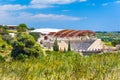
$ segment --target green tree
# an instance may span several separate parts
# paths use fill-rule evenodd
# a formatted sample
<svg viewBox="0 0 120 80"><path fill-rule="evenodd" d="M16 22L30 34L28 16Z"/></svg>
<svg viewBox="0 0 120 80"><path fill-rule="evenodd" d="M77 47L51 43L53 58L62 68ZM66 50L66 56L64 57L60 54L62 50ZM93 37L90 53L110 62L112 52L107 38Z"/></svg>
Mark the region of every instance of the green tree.
<svg viewBox="0 0 120 80"><path fill-rule="evenodd" d="M120 40L114 40L111 42L113 46L115 46L120 43Z"/></svg>
<svg viewBox="0 0 120 80"><path fill-rule="evenodd" d="M71 51L71 45L69 40L68 43L68 51Z"/></svg>
<svg viewBox="0 0 120 80"><path fill-rule="evenodd" d="M12 46L13 48L12 52L11 53L11 57L12 55L13 59L20 59L17 57L22 57L19 55L24 54L22 55L27 55L29 57L38 57L40 52L42 51L41 48L36 42L32 36L25 33L19 33L17 36L17 40L13 42Z"/></svg>
<svg viewBox="0 0 120 80"><path fill-rule="evenodd" d="M18 28L17 26L17 31L20 32L26 32L28 29L27 25L23 23L21 24L19 24Z"/></svg>
<svg viewBox="0 0 120 80"><path fill-rule="evenodd" d="M1 63L5 62L5 60L0 54L0 63Z"/></svg>
<svg viewBox="0 0 120 80"><path fill-rule="evenodd" d="M57 38L54 42L53 47L54 52L55 51L59 51L59 46L57 40Z"/></svg>
<svg viewBox="0 0 120 80"><path fill-rule="evenodd" d="M35 28L30 28L27 30L35 30Z"/></svg>
<svg viewBox="0 0 120 80"><path fill-rule="evenodd" d="M5 26L0 26L0 34L4 35L2 34L8 34L7 27Z"/></svg>
<svg viewBox="0 0 120 80"><path fill-rule="evenodd" d="M31 32L32 33L28 33L33 36L36 41L37 41L40 36L39 33Z"/></svg>
<svg viewBox="0 0 120 80"><path fill-rule="evenodd" d="M63 52L65 52L63 53L67 52L65 47Z"/></svg>

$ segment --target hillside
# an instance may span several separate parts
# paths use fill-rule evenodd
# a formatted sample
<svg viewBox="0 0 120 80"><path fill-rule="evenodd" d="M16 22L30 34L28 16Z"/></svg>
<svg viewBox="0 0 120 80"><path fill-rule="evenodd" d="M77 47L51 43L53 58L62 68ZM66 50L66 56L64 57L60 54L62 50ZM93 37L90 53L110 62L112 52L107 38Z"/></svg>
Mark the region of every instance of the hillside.
<svg viewBox="0 0 120 80"><path fill-rule="evenodd" d="M2 45L7 43L3 40L2 41L2 36L0 34L0 46L2 46Z"/></svg>
<svg viewBox="0 0 120 80"><path fill-rule="evenodd" d="M58 51L58 52L46 50L41 50L44 49L39 46L41 45L36 44L36 42L32 36L24 33L20 33L22 34L18 34L15 38L15 41L11 44L13 45L9 45L3 40L2 39L0 35L0 43L1 47L4 43L7 47L5 48L1 48L0 51L0 60L0 80L120 80L120 78L118 74L120 74L120 53L119 51L115 53L111 52L112 53L96 54L92 54L88 56L82 56L78 53L68 51L62 52ZM11 55L12 53L13 55L14 53L15 57ZM13 46L12 47L12 48L9 47ZM14 46L13 44L14 42Z"/></svg>
<svg viewBox="0 0 120 80"><path fill-rule="evenodd" d="M41 54L39 58L33 58L27 59L23 61L16 61L18 60L7 62L1 62L0 65L0 72L1 80L120 80L120 78L118 74L120 74L120 70L119 72L120 66L120 53L116 54L110 54L112 53L107 54L97 55L85 56L81 56L78 54L73 54L73 52L62 53L58 52L53 52L47 51L47 56L42 55Z"/></svg>

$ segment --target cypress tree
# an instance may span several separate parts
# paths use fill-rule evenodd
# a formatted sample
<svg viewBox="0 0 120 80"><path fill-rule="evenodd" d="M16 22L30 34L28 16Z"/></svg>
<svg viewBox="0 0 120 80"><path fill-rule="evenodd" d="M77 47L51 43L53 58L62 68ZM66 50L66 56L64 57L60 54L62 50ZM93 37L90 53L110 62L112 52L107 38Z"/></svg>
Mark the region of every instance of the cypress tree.
<svg viewBox="0 0 120 80"><path fill-rule="evenodd" d="M65 54L66 50L64 47L64 52Z"/></svg>
<svg viewBox="0 0 120 80"><path fill-rule="evenodd" d="M68 51L72 51L71 50L70 40L68 43Z"/></svg>
<svg viewBox="0 0 120 80"><path fill-rule="evenodd" d="M58 45L57 38L54 42L53 47L54 52L55 51L59 51L59 46Z"/></svg>

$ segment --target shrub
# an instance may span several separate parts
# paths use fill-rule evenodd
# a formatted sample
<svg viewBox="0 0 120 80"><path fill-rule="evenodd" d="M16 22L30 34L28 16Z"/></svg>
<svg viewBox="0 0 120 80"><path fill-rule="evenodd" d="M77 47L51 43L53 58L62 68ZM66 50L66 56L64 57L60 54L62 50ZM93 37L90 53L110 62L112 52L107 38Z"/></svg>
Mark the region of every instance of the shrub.
<svg viewBox="0 0 120 80"><path fill-rule="evenodd" d="M28 33L33 36L36 41L37 41L40 36L39 33L31 32L32 33Z"/></svg>
<svg viewBox="0 0 120 80"><path fill-rule="evenodd" d="M115 46L120 43L120 40L114 40L113 42L112 40L112 45Z"/></svg>
<svg viewBox="0 0 120 80"><path fill-rule="evenodd" d="M2 36L3 41L4 40L9 44L11 44L13 40L13 38L8 34L6 34Z"/></svg>
<svg viewBox="0 0 120 80"><path fill-rule="evenodd" d="M17 31L20 32L26 32L28 29L27 25L23 23L21 24L19 24L18 28L17 26Z"/></svg>
<svg viewBox="0 0 120 80"><path fill-rule="evenodd" d="M21 54L20 54L15 58L18 60L26 61L25 60L26 58L27 60L28 56L23 54L22 52Z"/></svg>
<svg viewBox="0 0 120 80"><path fill-rule="evenodd" d="M49 50L46 50L45 52L46 54L50 54L53 53Z"/></svg>
<svg viewBox="0 0 120 80"><path fill-rule="evenodd" d="M18 34L17 39L17 41L13 42L12 46L13 48L12 53L11 51L11 56L15 59L17 59L18 56L21 56L21 54L26 55L29 57L38 57L41 50L41 47L38 45L37 44L32 36L24 33L20 33L22 34Z"/></svg>
<svg viewBox="0 0 120 80"><path fill-rule="evenodd" d="M0 54L0 62L4 62L5 60Z"/></svg>
<svg viewBox="0 0 120 80"><path fill-rule="evenodd" d="M4 44L0 47L3 49L7 48L6 47L6 45Z"/></svg>

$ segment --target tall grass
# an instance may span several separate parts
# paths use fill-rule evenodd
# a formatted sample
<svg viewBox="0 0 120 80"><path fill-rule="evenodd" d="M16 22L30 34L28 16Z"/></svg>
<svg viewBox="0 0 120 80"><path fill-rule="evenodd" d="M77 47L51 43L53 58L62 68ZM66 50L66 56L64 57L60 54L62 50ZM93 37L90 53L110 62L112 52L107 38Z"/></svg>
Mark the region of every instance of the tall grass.
<svg viewBox="0 0 120 80"><path fill-rule="evenodd" d="M19 61L1 62L0 65L0 79L3 80L120 80L120 76L119 78L120 72L120 53L116 54L111 54L113 53L99 55L83 56L78 55L80 54L75 54L72 52L63 53L57 52L47 52L47 56L42 55L38 58L37 59L35 58L26 59L25 61Z"/></svg>

